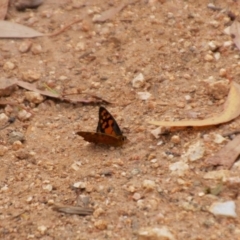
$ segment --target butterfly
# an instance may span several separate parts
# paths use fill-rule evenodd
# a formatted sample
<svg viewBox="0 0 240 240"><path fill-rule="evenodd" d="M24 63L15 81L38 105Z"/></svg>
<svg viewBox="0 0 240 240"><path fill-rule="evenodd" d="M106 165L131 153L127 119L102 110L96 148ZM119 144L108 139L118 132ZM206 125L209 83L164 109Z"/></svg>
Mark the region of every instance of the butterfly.
<svg viewBox="0 0 240 240"><path fill-rule="evenodd" d="M84 138L85 141L92 142L98 144L103 144L117 147L118 146L122 146L127 140L127 139L122 133L116 121L113 117L107 110L107 109L101 106L100 105L99 112L99 119L97 128L96 132L88 132L80 131L75 134L77 134Z"/></svg>

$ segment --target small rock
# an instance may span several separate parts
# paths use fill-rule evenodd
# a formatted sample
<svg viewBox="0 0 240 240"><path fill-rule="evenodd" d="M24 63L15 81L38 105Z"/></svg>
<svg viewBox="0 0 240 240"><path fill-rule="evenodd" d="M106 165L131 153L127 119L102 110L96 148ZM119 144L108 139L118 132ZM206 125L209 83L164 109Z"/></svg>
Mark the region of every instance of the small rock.
<svg viewBox="0 0 240 240"><path fill-rule="evenodd" d="M1 113L0 116L0 126L4 126L7 122L8 121L8 117L5 113Z"/></svg>
<svg viewBox="0 0 240 240"><path fill-rule="evenodd" d="M137 93L139 97L139 99L143 100L147 100L151 97L151 93L147 92L139 92Z"/></svg>
<svg viewBox="0 0 240 240"><path fill-rule="evenodd" d="M95 210L93 214L94 217L97 218L105 213L105 211L100 207L96 209Z"/></svg>
<svg viewBox="0 0 240 240"><path fill-rule="evenodd" d="M32 115L31 113L26 111L27 110L22 109L24 110L20 110L17 115L18 119L22 121L24 121L30 119Z"/></svg>
<svg viewBox="0 0 240 240"><path fill-rule="evenodd" d="M139 73L132 81L132 86L135 88L139 88L143 86L144 86L145 82L145 79L143 74L141 73Z"/></svg>
<svg viewBox="0 0 240 240"><path fill-rule="evenodd" d="M12 144L16 141L21 141L21 142L25 141L25 138L23 133L15 131L11 132L10 132L8 136L8 141L11 145Z"/></svg>
<svg viewBox="0 0 240 240"><path fill-rule="evenodd" d="M211 83L209 83L206 88L206 89L209 95L213 97L218 100L224 99L228 94L230 86L228 81L224 80L223 80Z"/></svg>
<svg viewBox="0 0 240 240"><path fill-rule="evenodd" d="M135 192L132 197L133 199L133 200L137 201L142 198L142 197L140 193Z"/></svg>
<svg viewBox="0 0 240 240"><path fill-rule="evenodd" d="M3 69L7 71L12 70L15 68L15 64L11 62L7 61L9 62L4 63L3 68Z"/></svg>
<svg viewBox="0 0 240 240"><path fill-rule="evenodd" d="M214 52L215 51L220 47L220 44L214 41L210 41L208 44L210 50Z"/></svg>
<svg viewBox="0 0 240 240"><path fill-rule="evenodd" d="M8 147L1 145L0 146L0 156L4 156L7 151L8 151Z"/></svg>
<svg viewBox="0 0 240 240"><path fill-rule="evenodd" d="M188 164L182 161L177 161L179 162L176 162L170 165L169 168L172 172L174 172L179 176L184 176L185 173L189 168Z"/></svg>
<svg viewBox="0 0 240 240"><path fill-rule="evenodd" d="M145 179L143 182L142 186L144 186L142 187L149 191L151 191L155 189L156 185L154 181Z"/></svg>
<svg viewBox="0 0 240 240"><path fill-rule="evenodd" d="M181 143L180 142L180 137L176 135L175 135L171 137L171 142L175 144Z"/></svg>
<svg viewBox="0 0 240 240"><path fill-rule="evenodd" d="M86 49L85 47L85 43L84 42L81 42L77 43L77 44L75 48L76 51L82 51Z"/></svg>
<svg viewBox="0 0 240 240"><path fill-rule="evenodd" d="M18 140L19 141L15 141L12 145L12 149L15 151L16 151L23 147L23 146L22 142Z"/></svg>
<svg viewBox="0 0 240 240"><path fill-rule="evenodd" d="M44 98L41 94L36 92L30 91L26 92L25 93L25 97L29 102L38 104L39 103L43 102Z"/></svg>
<svg viewBox="0 0 240 240"><path fill-rule="evenodd" d="M27 203L31 203L33 199L33 197L31 196L29 196L26 201Z"/></svg>
<svg viewBox="0 0 240 240"><path fill-rule="evenodd" d="M216 28L217 28L221 25L220 24L218 21L214 20L213 20L209 22L210 25Z"/></svg>
<svg viewBox="0 0 240 240"><path fill-rule="evenodd" d="M227 75L227 70L225 68L221 68L219 71L219 76L222 77L226 77Z"/></svg>
<svg viewBox="0 0 240 240"><path fill-rule="evenodd" d="M20 160L25 160L29 159L30 156L28 152L24 150L20 150L16 152L15 151L15 155L14 153L15 157L16 157Z"/></svg>
<svg viewBox="0 0 240 240"><path fill-rule="evenodd" d="M223 135L218 134L214 134L214 142L218 144L222 143L223 142L227 140L222 136Z"/></svg>
<svg viewBox="0 0 240 240"><path fill-rule="evenodd" d="M76 188L82 189L86 189L87 183L85 182L77 182L73 184L73 187Z"/></svg>
<svg viewBox="0 0 240 240"><path fill-rule="evenodd" d="M48 185L43 185L42 189L43 187L43 189L49 191L47 192L51 192L53 188L54 187L50 184L46 184Z"/></svg>
<svg viewBox="0 0 240 240"><path fill-rule="evenodd" d="M94 224L95 227L100 230L104 230L107 229L108 223L106 220L97 220Z"/></svg>
<svg viewBox="0 0 240 240"><path fill-rule="evenodd" d="M212 179L219 180L223 180L223 181L228 178L230 173L229 174L229 170L225 170L221 169L223 170L211 171L207 172L203 177L205 179Z"/></svg>
<svg viewBox="0 0 240 240"><path fill-rule="evenodd" d="M159 127L153 130L151 130L151 134L157 139L159 138L161 133L162 133L162 129L163 128Z"/></svg>
<svg viewBox="0 0 240 240"><path fill-rule="evenodd" d="M138 236L139 236L138 240L175 240L176 238L174 236L166 226L161 226L163 227L147 227L141 228L138 232Z"/></svg>
<svg viewBox="0 0 240 240"><path fill-rule="evenodd" d="M209 211L215 215L217 215L229 217L237 217L236 210L235 212L236 206L234 201L227 201L225 202L216 202L211 205L209 209Z"/></svg>
<svg viewBox="0 0 240 240"><path fill-rule="evenodd" d="M81 165L82 165L81 162L77 161L79 162L74 162L71 166L72 169L76 171L78 171L79 170Z"/></svg>
<svg viewBox="0 0 240 240"><path fill-rule="evenodd" d="M38 54L42 53L42 46L39 44L34 44L31 49L31 50L34 55L38 55Z"/></svg>
<svg viewBox="0 0 240 240"><path fill-rule="evenodd" d="M216 61L218 61L219 60L221 56L220 52L216 52L213 54Z"/></svg>
<svg viewBox="0 0 240 240"><path fill-rule="evenodd" d="M197 143L191 145L188 150L186 154L186 155L190 161L195 161L201 159L203 157L205 150L204 144L201 142L203 141L200 141L196 142Z"/></svg>
<svg viewBox="0 0 240 240"><path fill-rule="evenodd" d="M36 81L40 79L41 75L40 73L30 70L27 71L22 73L22 77L24 81L31 82L29 83Z"/></svg>
<svg viewBox="0 0 240 240"><path fill-rule="evenodd" d="M24 53L28 52L32 45L32 42L28 40L27 40L23 42L22 42L19 47L19 49L18 47L19 52Z"/></svg>
<svg viewBox="0 0 240 240"><path fill-rule="evenodd" d="M209 62L213 61L214 57L212 55L208 54L206 54L204 58L204 60Z"/></svg>
<svg viewBox="0 0 240 240"><path fill-rule="evenodd" d="M41 234L45 234L45 233L47 229L47 227L43 225L39 226L38 226L37 230L38 228L38 230Z"/></svg>

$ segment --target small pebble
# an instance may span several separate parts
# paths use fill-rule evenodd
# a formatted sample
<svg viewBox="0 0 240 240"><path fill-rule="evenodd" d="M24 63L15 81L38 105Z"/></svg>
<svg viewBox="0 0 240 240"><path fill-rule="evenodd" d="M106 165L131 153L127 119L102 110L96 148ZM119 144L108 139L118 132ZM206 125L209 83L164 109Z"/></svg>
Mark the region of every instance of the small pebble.
<svg viewBox="0 0 240 240"><path fill-rule="evenodd" d="M210 62L214 60L214 57L212 55L208 54L206 54L204 58L204 60Z"/></svg>
<svg viewBox="0 0 240 240"><path fill-rule="evenodd" d="M97 220L94 224L95 227L100 230L104 230L107 229L108 223L106 220Z"/></svg>
<svg viewBox="0 0 240 240"><path fill-rule="evenodd" d="M21 142L25 141L25 137L23 133L15 131L11 132L10 132L8 136L8 142L12 144L16 141L21 141Z"/></svg>
<svg viewBox="0 0 240 240"><path fill-rule="evenodd" d="M228 201L224 202L216 202L211 205L209 209L209 211L215 215L218 215L223 216L236 218L237 216L235 209L236 209L236 206L234 201Z"/></svg>
<svg viewBox="0 0 240 240"><path fill-rule="evenodd" d="M143 87L145 83L145 79L143 74L141 73L139 73L132 81L132 85L134 88L138 88Z"/></svg>
<svg viewBox="0 0 240 240"><path fill-rule="evenodd" d="M175 135L171 137L171 142L176 144L180 143L180 137L176 135Z"/></svg>
<svg viewBox="0 0 240 240"><path fill-rule="evenodd" d="M177 161L179 162L176 162L172 164L170 164L169 168L171 171L179 176L184 176L184 174L188 171L189 167L188 164L182 161Z"/></svg>
<svg viewBox="0 0 240 240"><path fill-rule="evenodd" d="M34 55L38 55L38 54L42 53L42 46L39 44L33 44L32 49L31 47L31 51Z"/></svg>
<svg viewBox="0 0 240 240"><path fill-rule="evenodd" d="M49 191L47 192L51 192L53 188L54 187L50 184L46 184L48 185L43 185L42 189L43 187L43 189Z"/></svg>
<svg viewBox="0 0 240 240"><path fill-rule="evenodd" d="M221 68L219 71L219 76L222 77L226 77L227 75L227 70L225 68Z"/></svg>
<svg viewBox="0 0 240 240"><path fill-rule="evenodd" d="M23 146L22 142L18 140L19 141L15 141L12 145L12 149L15 151L16 151L23 147Z"/></svg>
<svg viewBox="0 0 240 240"><path fill-rule="evenodd" d="M220 25L221 24L217 21L215 20L213 20L208 23L215 28L218 28Z"/></svg>
<svg viewBox="0 0 240 240"><path fill-rule="evenodd" d="M169 228L165 226L160 226L162 227L145 227L141 228L138 232L138 236L139 236L138 240L174 240L176 239L172 233L170 232Z"/></svg>
<svg viewBox="0 0 240 240"><path fill-rule="evenodd" d="M151 130L151 134L157 139L159 138L162 131L161 132L162 128L160 127L157 128L153 130Z"/></svg>
<svg viewBox="0 0 240 240"><path fill-rule="evenodd" d="M42 102L43 102L44 98L41 94L36 92L30 91L26 92L25 93L25 97L29 102L38 104Z"/></svg>
<svg viewBox="0 0 240 240"><path fill-rule="evenodd" d="M144 188L149 191L151 191L155 189L156 185L154 181L145 179L142 184L143 188Z"/></svg>
<svg viewBox="0 0 240 240"><path fill-rule="evenodd" d="M38 231L42 234L46 234L45 233L47 229L47 227L43 225L37 227Z"/></svg>
<svg viewBox="0 0 240 240"><path fill-rule="evenodd" d="M17 115L18 119L22 121L24 121L29 119L33 116L32 115L29 111L28 113L27 111L23 109L24 110L20 110Z"/></svg>
<svg viewBox="0 0 240 240"><path fill-rule="evenodd" d="M20 44L19 49L18 47L19 52L24 53L28 52L30 49L32 45L32 42L28 40L25 41Z"/></svg>
<svg viewBox="0 0 240 240"><path fill-rule="evenodd" d="M27 70L26 72L22 72L22 76L23 80L31 83L40 79L41 75L41 74L35 71L31 70Z"/></svg>
<svg viewBox="0 0 240 240"><path fill-rule="evenodd" d="M82 181L78 182L77 182L73 184L73 186L74 188L85 189L87 184L86 182L80 182Z"/></svg>
<svg viewBox="0 0 240 240"><path fill-rule="evenodd" d="M133 200L137 201L142 198L141 194L136 192L135 192L132 197Z"/></svg>
<svg viewBox="0 0 240 240"><path fill-rule="evenodd" d="M228 178L230 173L229 170L227 170L221 169L223 170L210 171L206 173L203 177L205 179L223 180L224 181Z"/></svg>
<svg viewBox="0 0 240 240"><path fill-rule="evenodd" d="M8 70L13 70L15 68L15 64L11 62L7 61L9 62L4 63L3 68L3 70L10 71Z"/></svg>
<svg viewBox="0 0 240 240"><path fill-rule="evenodd" d="M186 155L190 161L195 161L201 159L203 157L205 150L205 148L203 142L199 140L195 143L191 145L190 146L186 154Z"/></svg>
<svg viewBox="0 0 240 240"><path fill-rule="evenodd" d="M147 100L151 97L151 93L147 92L139 92L137 93L139 98L139 99L143 100Z"/></svg>
<svg viewBox="0 0 240 240"><path fill-rule="evenodd" d="M105 211L100 207L96 209L95 210L93 214L94 217L97 218L105 213Z"/></svg>
<svg viewBox="0 0 240 240"><path fill-rule="evenodd" d="M218 144L220 144L224 142L225 141L227 140L221 135L219 134L214 134L214 142Z"/></svg>
<svg viewBox="0 0 240 240"><path fill-rule="evenodd" d="M4 156L7 151L8 151L8 147L1 145L0 146L0 156Z"/></svg>

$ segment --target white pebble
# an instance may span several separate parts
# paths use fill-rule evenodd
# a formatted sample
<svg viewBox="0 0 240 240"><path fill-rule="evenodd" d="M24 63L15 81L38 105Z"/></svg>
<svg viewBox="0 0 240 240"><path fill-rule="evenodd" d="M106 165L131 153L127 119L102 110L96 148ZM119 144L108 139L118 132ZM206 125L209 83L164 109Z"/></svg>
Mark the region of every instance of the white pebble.
<svg viewBox="0 0 240 240"><path fill-rule="evenodd" d="M205 150L204 144L201 142L203 141L199 141L195 143L190 146L186 154L187 155L189 160L191 161L195 161L201 159L203 157Z"/></svg>
<svg viewBox="0 0 240 240"><path fill-rule="evenodd" d="M38 230L41 234L45 234L45 233L47 229L47 227L43 225L39 226L38 226L37 230L38 228Z"/></svg>
<svg viewBox="0 0 240 240"><path fill-rule="evenodd" d="M143 86L145 81L144 75L141 73L139 73L132 81L132 86L135 88L139 88Z"/></svg>
<svg viewBox="0 0 240 240"><path fill-rule="evenodd" d="M172 164L170 164L169 168L171 171L179 176L184 176L185 173L189 168L188 164L182 161L177 161L179 162L176 162Z"/></svg>
<svg viewBox="0 0 240 240"><path fill-rule="evenodd" d="M151 133L157 140L160 136L162 128L160 127L157 128L153 130L151 130Z"/></svg>
<svg viewBox="0 0 240 240"><path fill-rule="evenodd" d="M150 191L155 189L156 185L154 181L145 179L143 182L142 186L146 189Z"/></svg>
<svg viewBox="0 0 240 240"><path fill-rule="evenodd" d="M237 217L236 210L235 212L236 206L234 201L227 201L225 202L216 202L211 205L209 209L209 211L215 215L219 215L229 217Z"/></svg>
<svg viewBox="0 0 240 240"><path fill-rule="evenodd" d="M225 141L227 140L221 135L219 134L214 134L214 142L219 144Z"/></svg>
<svg viewBox="0 0 240 240"><path fill-rule="evenodd" d="M137 239L142 240L175 240L176 238L174 236L166 226L161 226L163 227L145 227L141 228L138 232L139 238Z"/></svg>
<svg viewBox="0 0 240 240"><path fill-rule="evenodd" d="M147 92L139 92L137 93L140 99L143 100L147 100L151 97L151 93Z"/></svg>

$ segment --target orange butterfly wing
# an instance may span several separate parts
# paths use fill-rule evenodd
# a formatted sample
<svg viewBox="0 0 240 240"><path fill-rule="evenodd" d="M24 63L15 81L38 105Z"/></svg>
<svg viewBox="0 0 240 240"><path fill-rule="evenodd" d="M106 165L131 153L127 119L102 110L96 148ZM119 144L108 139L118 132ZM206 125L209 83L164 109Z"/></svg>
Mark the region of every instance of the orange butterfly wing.
<svg viewBox="0 0 240 240"><path fill-rule="evenodd" d="M122 133L117 123L113 117L104 107L100 107L99 110L99 120L97 128L97 132L82 132L84 131L77 132L77 134L83 137L85 141L92 142L98 144L104 144L114 146L119 146L123 145L126 140L126 138Z"/></svg>

